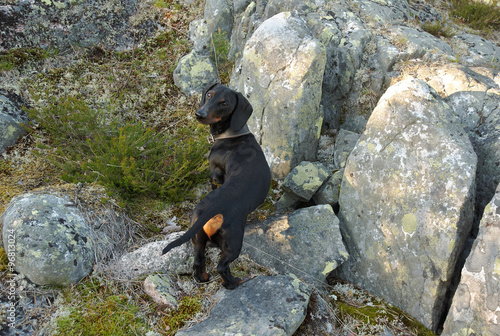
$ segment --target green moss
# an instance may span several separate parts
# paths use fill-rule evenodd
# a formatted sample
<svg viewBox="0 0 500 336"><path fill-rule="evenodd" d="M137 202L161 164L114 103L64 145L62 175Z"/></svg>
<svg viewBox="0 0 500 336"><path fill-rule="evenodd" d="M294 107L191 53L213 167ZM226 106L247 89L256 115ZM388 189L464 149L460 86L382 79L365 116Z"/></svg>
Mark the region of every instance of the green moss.
<svg viewBox="0 0 500 336"><path fill-rule="evenodd" d="M7 51L0 52L0 71L7 71L22 65L30 60L34 60L37 61L45 59L51 56L55 56L57 53L57 51L53 49L45 50L41 48L20 48L16 49L12 49Z"/></svg>
<svg viewBox="0 0 500 336"><path fill-rule="evenodd" d="M400 330L403 334L425 336L435 336L435 334L429 330L421 323L397 307L352 285L337 280L333 286L330 297L330 301L338 316L339 325L335 326L340 329L345 328L351 332L358 334L379 334L383 325L390 329Z"/></svg>
<svg viewBox="0 0 500 336"><path fill-rule="evenodd" d="M102 336L106 335L113 336L144 334L147 330L145 321L141 314L141 310L136 300L131 300L127 295L123 294L123 289L116 288L113 283L104 284L99 280L92 278L71 288L62 290L66 302L69 306L69 315L60 317L56 321L57 329L54 335L57 336L96 335Z"/></svg>
<svg viewBox="0 0 500 336"><path fill-rule="evenodd" d="M202 305L202 301L200 296L185 296L179 301L179 305L178 309L167 312L159 322L158 325L158 329L164 331L166 335L174 335L178 330L184 326L186 322L190 320L195 314L201 311Z"/></svg>
<svg viewBox="0 0 500 336"><path fill-rule="evenodd" d="M122 295L117 296L113 295L106 298L101 302L94 304L88 304L82 309L72 309L68 316L59 318L57 322L58 332L54 335L62 335L66 336L79 335L97 335L101 336L108 335L112 336L131 335L145 332L146 328L145 324L137 315L140 310L138 306L128 303L126 296Z"/></svg>

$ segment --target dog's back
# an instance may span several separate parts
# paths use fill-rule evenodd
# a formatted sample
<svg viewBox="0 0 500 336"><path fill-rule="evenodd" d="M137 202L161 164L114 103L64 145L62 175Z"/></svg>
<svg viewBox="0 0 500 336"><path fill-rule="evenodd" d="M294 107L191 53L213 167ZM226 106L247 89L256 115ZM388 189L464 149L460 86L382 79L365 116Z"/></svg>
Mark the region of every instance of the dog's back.
<svg viewBox="0 0 500 336"><path fill-rule="evenodd" d="M253 134L249 134L237 138L231 139L217 140L212 149L209 157L210 171L220 171L224 177L224 181L219 181L226 187L233 198L230 205L237 206L234 203L238 202L239 206L246 204L248 208L244 210L248 214L257 208L265 199L270 187L271 179L271 175L269 167L262 151ZM217 177L212 176L213 179Z"/></svg>

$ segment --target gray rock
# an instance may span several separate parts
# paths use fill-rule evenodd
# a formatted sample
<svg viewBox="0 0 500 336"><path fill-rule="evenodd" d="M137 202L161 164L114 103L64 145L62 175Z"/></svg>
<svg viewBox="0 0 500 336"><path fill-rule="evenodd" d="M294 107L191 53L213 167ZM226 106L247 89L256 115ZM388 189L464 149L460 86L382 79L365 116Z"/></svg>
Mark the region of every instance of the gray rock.
<svg viewBox="0 0 500 336"><path fill-rule="evenodd" d="M341 7L335 8L340 12L334 17L323 17L320 22L320 25L316 24L315 29L316 35L319 36L327 51L327 60L325 68L325 73L323 78L321 103L324 108L324 122L331 129L338 129L340 124L340 119L343 112L342 108L346 100L351 93L353 87L355 75L360 68L366 51L366 47L372 38L372 32L366 28L358 16L345 8Z"/></svg>
<svg viewBox="0 0 500 336"><path fill-rule="evenodd" d="M470 34L464 33L466 34L461 34L454 37L455 40L464 44L465 44L467 52L463 55L460 56L464 61L472 65L483 65L490 66L495 64L498 66L500 58L500 47L482 37L477 35ZM462 51L458 50L459 54Z"/></svg>
<svg viewBox="0 0 500 336"><path fill-rule="evenodd" d="M26 123L29 119L26 113L21 109L27 105L25 101L18 95L8 91L0 89L0 113L6 114L13 118L16 122L21 123Z"/></svg>
<svg viewBox="0 0 500 336"><path fill-rule="evenodd" d="M425 81L443 97L451 96L451 94L463 91L475 91L486 92L491 89L494 88L498 89L499 84L493 80L494 73L484 74L474 71L475 69L468 68L461 65L455 65L449 64L445 66L419 67L415 72L416 77Z"/></svg>
<svg viewBox="0 0 500 336"><path fill-rule="evenodd" d="M228 39L231 35L233 27L233 0L208 0L205 2L204 17L207 23L209 35L212 36L212 34L217 33L220 31L226 33Z"/></svg>
<svg viewBox="0 0 500 336"><path fill-rule="evenodd" d="M400 52L397 47L392 44L386 37L380 36L375 36L375 40L377 51L374 56L372 61L378 70L382 72L385 76L392 71L395 64L400 58ZM387 79L385 79L383 84L387 84Z"/></svg>
<svg viewBox="0 0 500 336"><path fill-rule="evenodd" d="M391 0L379 1L361 0L359 3L359 9L362 14L368 17L379 24L385 24L399 21L403 20L407 20L410 12L409 3L405 0Z"/></svg>
<svg viewBox="0 0 500 336"><path fill-rule="evenodd" d="M301 0L269 0L266 5L264 16L265 18L269 18L277 14L284 12L289 12L293 11L302 15L303 15L313 10L314 7L316 7L314 1L308 0L305 1Z"/></svg>
<svg viewBox="0 0 500 336"><path fill-rule="evenodd" d="M447 24L447 22L443 20L443 18L439 12L439 9L434 6L423 1L410 1L409 5L411 9L410 17L415 18L422 23L429 23L442 22L443 24Z"/></svg>
<svg viewBox="0 0 500 336"><path fill-rule="evenodd" d="M479 68L468 68L460 65L424 67L419 68L416 73L418 77L424 80L443 96L453 109L464 129L468 134L478 158L478 162L476 178L476 203L477 211L481 212L494 195L496 187L500 181L500 133L498 129L500 110L500 84L495 81L498 77L498 71Z"/></svg>
<svg viewBox="0 0 500 336"><path fill-rule="evenodd" d="M78 282L92 271L94 259L93 233L80 212L75 207L67 206L70 202L66 199L46 194L26 194L16 197L12 200L0 219L3 227L3 240L6 250L15 252L15 270L23 274L34 283L40 285L67 285Z"/></svg>
<svg viewBox="0 0 500 336"><path fill-rule="evenodd" d="M173 74L174 82L177 87L188 96L194 95L202 92L205 87L213 83L218 82L218 76L217 69L208 55L200 54L195 51L191 51L190 53L181 58Z"/></svg>
<svg viewBox="0 0 500 336"><path fill-rule="evenodd" d="M28 118L25 112L21 109L25 104L24 100L16 94L0 89L0 153L4 151L7 147L12 146L17 142L19 138L26 134L26 129L21 125L28 121Z"/></svg>
<svg viewBox="0 0 500 336"><path fill-rule="evenodd" d="M344 174L344 169L340 169L342 170L338 170L332 174L316 193L313 197L314 202L317 204L329 204L332 206L337 206L339 201L340 189L342 181Z"/></svg>
<svg viewBox="0 0 500 336"><path fill-rule="evenodd" d="M292 170L287 176L283 182L283 187L286 191L299 197L304 201L309 201L316 192L323 184L329 176L329 173L324 165L319 162L312 162L304 161L294 168Z"/></svg>
<svg viewBox="0 0 500 336"><path fill-rule="evenodd" d="M88 47L98 44L104 47L122 50L131 48L140 38L151 35L156 29L152 13L149 19L146 14L142 17L133 17L139 9L144 11L144 6L151 6L151 3L139 4L135 0L127 1L92 0L82 1L73 1L69 0L55 1L48 0L39 2L25 1L16 1L0 7L0 11L2 18L0 22L0 31L2 31L2 42L0 46L0 51L24 47L31 48L35 46L46 49L52 47L64 50L70 50L71 46Z"/></svg>
<svg viewBox="0 0 500 336"><path fill-rule="evenodd" d="M243 253L247 253L251 258L261 265L273 268L283 273L294 273L299 277L318 286L322 286L328 274L347 259L348 255L343 244L339 228L339 222L330 205L320 205L298 210L290 214L269 218L263 222L249 225L246 231L244 240Z"/></svg>
<svg viewBox="0 0 500 336"><path fill-rule="evenodd" d="M305 21L301 18L286 12L278 14L267 20L259 27L245 45L242 61L231 81L231 86L246 96L252 104L254 111L248 125L261 145L271 168L274 178L283 178L289 173L292 167L305 160L315 160L316 149L322 125L323 117L320 107L321 88L326 57L324 47L312 34Z"/></svg>
<svg viewBox="0 0 500 336"><path fill-rule="evenodd" d="M238 13L235 18L233 29L231 37L231 43L229 55L230 59L240 59L242 55L244 47L246 42L251 36L257 27L260 23L258 19L254 17L259 15L255 14L257 6L253 0L245 9L244 11L240 13L235 10L235 13Z"/></svg>
<svg viewBox="0 0 500 336"><path fill-rule="evenodd" d="M353 115L345 120L341 125L340 127L345 130L359 134L361 134L365 129L367 121L366 116L357 115Z"/></svg>
<svg viewBox="0 0 500 336"><path fill-rule="evenodd" d="M311 296L308 307L306 319L293 336L329 336L336 335L336 330L335 326L337 317L333 311L329 303L322 298L318 293L314 291Z"/></svg>
<svg viewBox="0 0 500 336"><path fill-rule="evenodd" d="M449 313L445 323L442 335L448 336L471 335L493 336L500 334L500 325L498 321L500 305L500 246L498 237L500 236L500 188L498 188L493 198L486 208L481 222L478 236L474 243L471 253L467 259L461 274L460 283L453 299Z"/></svg>
<svg viewBox="0 0 500 336"><path fill-rule="evenodd" d="M478 163L476 177L476 207L480 212L489 202L495 193L496 186L500 184L500 131L497 126L500 125L500 94L492 92L471 91L454 93L445 99L453 108L455 112L459 117L472 142L474 148L478 158Z"/></svg>
<svg viewBox="0 0 500 336"><path fill-rule="evenodd" d="M0 113L0 153L4 151L7 147L12 146L17 143L19 138L26 134L26 129L20 124L12 117L6 114Z"/></svg>
<svg viewBox="0 0 500 336"><path fill-rule="evenodd" d="M166 255L161 255L163 248L170 242L181 236L185 232L177 232L168 235L166 240L149 243L132 252L125 254L112 265L111 270L115 275L125 279L133 279L143 275L159 272L181 274L191 274L194 257L194 252L191 244L185 244L173 249Z"/></svg>
<svg viewBox="0 0 500 336"><path fill-rule="evenodd" d="M334 159L335 166L340 169L344 168L348 157L355 146L360 136L360 134L343 129L341 129L337 135L335 140Z"/></svg>
<svg viewBox="0 0 500 336"><path fill-rule="evenodd" d="M450 45L436 37L426 32L417 30L416 29L404 26L396 26L391 28L391 33L394 40L399 42L403 51L400 55L400 59L409 59L420 58L429 53L438 53L453 56L455 55Z"/></svg>
<svg viewBox="0 0 500 336"><path fill-rule="evenodd" d="M317 154L317 160L325 165L326 169L332 170L335 168L334 161L334 153L335 137L328 135L321 135L319 140Z"/></svg>
<svg viewBox="0 0 500 336"><path fill-rule="evenodd" d="M447 288L451 280L456 263L472 224L477 158L466 134L452 110L435 91L422 81L410 79L397 83L388 89L373 112L365 130L348 159L341 188L339 218L344 239L351 258L338 269L338 275L354 283L396 305L416 318L431 330L437 328Z"/></svg>
<svg viewBox="0 0 500 336"><path fill-rule="evenodd" d="M246 10L247 6L248 7L252 1L250 0L233 0L233 7L235 16L241 13Z"/></svg>
<svg viewBox="0 0 500 336"><path fill-rule="evenodd" d="M175 289L174 284L172 280L169 276L165 275L153 274L155 275L149 275L145 280L143 284L144 289L145 293L149 295L153 300L155 302L161 305L170 309L177 309L178 303L176 297L178 291Z"/></svg>
<svg viewBox="0 0 500 336"><path fill-rule="evenodd" d="M283 193L283 194L277 202L275 206L275 210L279 213L281 213L294 210L302 203L300 202L304 202L300 197L292 193L286 192Z"/></svg>
<svg viewBox="0 0 500 336"><path fill-rule="evenodd" d="M304 320L311 291L310 287L292 275L280 275L275 277L261 276L244 283L234 290L230 291L222 289L215 295L214 299L216 303L211 309L209 318L187 329L177 332L176 336L191 336L260 335L293 335Z"/></svg>
<svg viewBox="0 0 500 336"><path fill-rule="evenodd" d="M192 21L189 25L189 33L190 39L193 43L193 49L196 53L200 54L204 54L209 55L211 48L211 43L212 37L209 31L208 25L206 19L199 19Z"/></svg>

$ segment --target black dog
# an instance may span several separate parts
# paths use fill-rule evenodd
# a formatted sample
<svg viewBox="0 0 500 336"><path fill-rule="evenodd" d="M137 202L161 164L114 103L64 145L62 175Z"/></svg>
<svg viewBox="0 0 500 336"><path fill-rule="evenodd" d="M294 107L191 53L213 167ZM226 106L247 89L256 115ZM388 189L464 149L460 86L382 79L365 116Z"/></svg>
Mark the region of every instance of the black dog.
<svg viewBox="0 0 500 336"><path fill-rule="evenodd" d="M221 257L217 269L223 280L223 287L233 289L238 286L241 280L232 276L230 271L229 264L238 257L241 251L247 215L258 207L265 199L270 187L271 176L269 167L262 151L254 136L250 132L246 124L253 110L247 99L241 94L219 84L214 84L204 90L200 106L196 114L197 121L210 126L211 136L214 142L209 157L210 177L213 189L195 208L191 221L191 227L183 236L171 243L163 250L163 254L180 245L192 238L195 251L194 269L196 280L203 282L208 281L208 275L205 268L205 248L208 240L217 245L221 250Z"/></svg>

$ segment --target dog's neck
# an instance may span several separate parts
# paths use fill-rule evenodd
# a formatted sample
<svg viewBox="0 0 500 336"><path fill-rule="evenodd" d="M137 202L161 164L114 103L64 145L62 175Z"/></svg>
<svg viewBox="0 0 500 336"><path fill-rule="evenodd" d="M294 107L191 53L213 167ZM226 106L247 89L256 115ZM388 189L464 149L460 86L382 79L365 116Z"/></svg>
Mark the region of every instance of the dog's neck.
<svg viewBox="0 0 500 336"><path fill-rule="evenodd" d="M236 131L234 131L230 128L229 128L224 131L220 133L214 132L211 128L211 133L209 136L209 142L212 143L218 140L234 138L249 134L251 133L247 125L245 124L240 130Z"/></svg>

